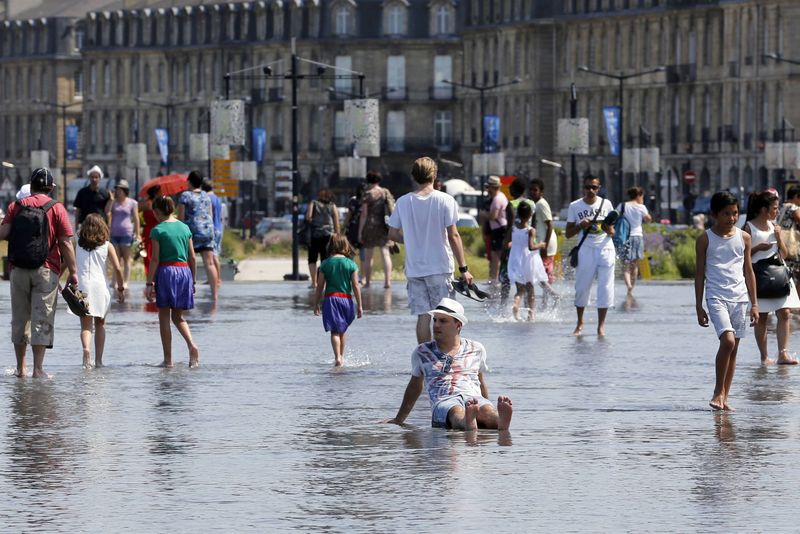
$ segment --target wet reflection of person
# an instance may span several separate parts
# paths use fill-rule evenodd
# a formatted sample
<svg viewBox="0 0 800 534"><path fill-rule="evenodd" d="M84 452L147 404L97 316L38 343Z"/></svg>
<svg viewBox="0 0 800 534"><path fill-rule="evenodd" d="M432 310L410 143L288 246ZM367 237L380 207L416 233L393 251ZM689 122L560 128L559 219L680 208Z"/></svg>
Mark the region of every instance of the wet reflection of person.
<svg viewBox="0 0 800 534"><path fill-rule="evenodd" d="M384 422L402 425L425 387L429 392L432 414L432 426L444 428L471 431L484 428L505 431L509 429L513 409L511 399L505 396L498 397L496 410L488 399L488 388L484 380L484 372L486 368L486 351L481 344L460 337L461 328L467 321L463 306L453 299L443 298L437 307L429 312L433 319L433 341L419 345L412 355L412 375L407 386L402 403L395 417Z"/></svg>

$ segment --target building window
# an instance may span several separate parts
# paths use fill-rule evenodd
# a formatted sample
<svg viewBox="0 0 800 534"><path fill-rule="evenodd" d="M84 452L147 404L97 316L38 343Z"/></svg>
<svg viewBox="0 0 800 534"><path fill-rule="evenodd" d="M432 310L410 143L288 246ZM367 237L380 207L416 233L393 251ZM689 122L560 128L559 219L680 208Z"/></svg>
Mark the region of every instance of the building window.
<svg viewBox="0 0 800 534"><path fill-rule="evenodd" d="M447 35L452 33L451 24L451 7L448 5L443 3L435 6L434 17L434 35Z"/></svg>
<svg viewBox="0 0 800 534"><path fill-rule="evenodd" d="M345 119L343 111L336 111L334 118L334 152L341 153L346 149L345 142Z"/></svg>
<svg viewBox="0 0 800 534"><path fill-rule="evenodd" d="M452 146L452 111L436 111L434 117L434 144L439 149L449 151Z"/></svg>
<svg viewBox="0 0 800 534"><path fill-rule="evenodd" d="M111 92L111 69L109 63L105 61L103 68L103 96L110 96Z"/></svg>
<svg viewBox="0 0 800 534"><path fill-rule="evenodd" d="M405 130L405 111L389 111L387 114L387 130L386 146L388 151L393 152L401 152L404 150Z"/></svg>
<svg viewBox="0 0 800 534"><path fill-rule="evenodd" d="M96 95L97 85L97 71L96 64L92 63L90 66L90 95L92 96Z"/></svg>
<svg viewBox="0 0 800 534"><path fill-rule="evenodd" d="M191 62L187 60L184 64L184 93L189 96L192 92L192 85L191 66Z"/></svg>
<svg viewBox="0 0 800 534"><path fill-rule="evenodd" d="M131 69L131 86L131 94L137 97L140 93L139 82L139 69L138 62L135 60L131 62L130 71Z"/></svg>
<svg viewBox="0 0 800 534"><path fill-rule="evenodd" d="M453 86L444 82L443 80L452 81L452 57L448 55L437 55L434 59L434 76L433 99L451 99L453 95Z"/></svg>
<svg viewBox="0 0 800 534"><path fill-rule="evenodd" d="M204 91L204 85L205 67L203 57L202 59L202 55L198 60L197 75L197 91L200 92Z"/></svg>
<svg viewBox="0 0 800 534"><path fill-rule="evenodd" d="M75 51L79 51L83 49L85 36L85 32L82 30L75 30Z"/></svg>
<svg viewBox="0 0 800 534"><path fill-rule="evenodd" d="M386 94L388 99L406 99L405 56L389 56L387 59L387 81Z"/></svg>
<svg viewBox="0 0 800 534"><path fill-rule="evenodd" d="M143 71L143 94L149 94L151 90L151 73L149 64L145 64Z"/></svg>
<svg viewBox="0 0 800 534"><path fill-rule="evenodd" d="M163 93L165 89L166 75L166 66L164 62L159 63L158 78L158 91Z"/></svg>
<svg viewBox="0 0 800 534"><path fill-rule="evenodd" d="M347 36L350 32L352 12L348 6L339 6L335 11L335 34L339 36Z"/></svg>
<svg viewBox="0 0 800 534"><path fill-rule="evenodd" d="M334 85L336 91L346 96L352 92L352 80L348 79L336 79ZM337 73L345 74L344 70L352 70L352 60L351 56L336 56L335 61L335 67L338 69L345 69Z"/></svg>
<svg viewBox="0 0 800 534"><path fill-rule="evenodd" d="M387 27L386 34L391 35L401 35L407 33L405 28L406 22L405 18L406 12L405 8L401 5L393 4L388 9L386 20Z"/></svg>

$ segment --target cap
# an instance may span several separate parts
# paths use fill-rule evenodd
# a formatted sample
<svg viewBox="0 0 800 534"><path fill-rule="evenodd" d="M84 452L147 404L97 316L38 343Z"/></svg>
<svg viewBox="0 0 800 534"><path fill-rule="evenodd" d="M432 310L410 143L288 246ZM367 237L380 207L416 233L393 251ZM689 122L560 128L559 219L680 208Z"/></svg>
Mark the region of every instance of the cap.
<svg viewBox="0 0 800 534"><path fill-rule="evenodd" d="M37 168L31 173L30 183L31 189L43 189L55 187L55 182L54 178L49 170L45 168Z"/></svg>
<svg viewBox="0 0 800 534"><path fill-rule="evenodd" d="M488 177L486 184L487 186L500 187L501 185L501 181L499 177L494 175Z"/></svg>
<svg viewBox="0 0 800 534"><path fill-rule="evenodd" d="M438 304L436 308L427 312L432 316L435 314L440 314L447 315L454 318L462 323L462 325L466 325L468 321L465 315L463 306L458 302L456 300L445 297Z"/></svg>

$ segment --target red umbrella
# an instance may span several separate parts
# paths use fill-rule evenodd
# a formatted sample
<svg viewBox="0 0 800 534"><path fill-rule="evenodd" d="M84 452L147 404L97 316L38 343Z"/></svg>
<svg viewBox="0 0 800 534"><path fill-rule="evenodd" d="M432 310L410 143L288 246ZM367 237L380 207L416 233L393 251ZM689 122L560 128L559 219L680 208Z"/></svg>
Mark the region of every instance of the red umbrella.
<svg viewBox="0 0 800 534"><path fill-rule="evenodd" d="M138 194L139 198L147 198L147 190L156 185L160 186L160 195L164 195L168 196L177 194L189 189L189 185L187 180L188 174L173 173L168 175L160 176L147 181L141 188Z"/></svg>

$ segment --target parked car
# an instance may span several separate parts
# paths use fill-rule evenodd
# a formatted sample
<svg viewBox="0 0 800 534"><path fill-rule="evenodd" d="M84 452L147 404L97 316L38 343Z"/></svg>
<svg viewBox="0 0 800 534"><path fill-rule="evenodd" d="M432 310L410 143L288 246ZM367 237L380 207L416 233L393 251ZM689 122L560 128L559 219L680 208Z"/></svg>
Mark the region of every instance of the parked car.
<svg viewBox="0 0 800 534"><path fill-rule="evenodd" d="M475 228L480 227L475 217L466 213L459 213L459 218L457 222L456 226L460 228Z"/></svg>
<svg viewBox="0 0 800 534"><path fill-rule="evenodd" d="M255 233L256 237L260 238L272 231L291 231L292 225L291 221L281 217L263 217L255 227Z"/></svg>

